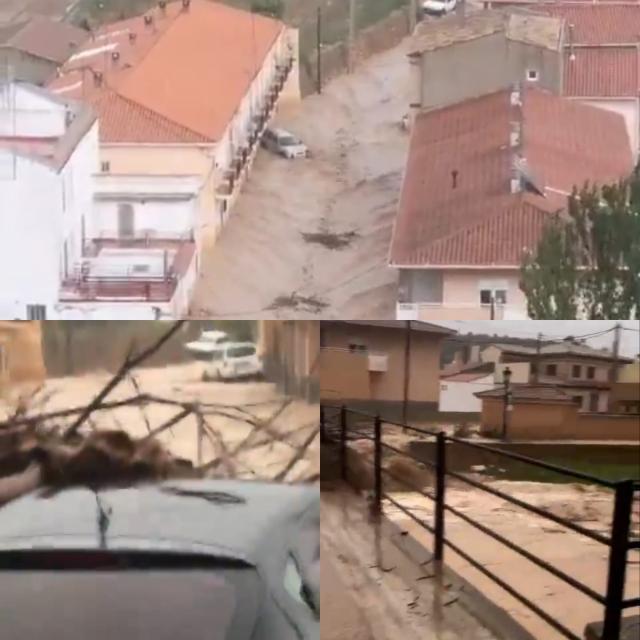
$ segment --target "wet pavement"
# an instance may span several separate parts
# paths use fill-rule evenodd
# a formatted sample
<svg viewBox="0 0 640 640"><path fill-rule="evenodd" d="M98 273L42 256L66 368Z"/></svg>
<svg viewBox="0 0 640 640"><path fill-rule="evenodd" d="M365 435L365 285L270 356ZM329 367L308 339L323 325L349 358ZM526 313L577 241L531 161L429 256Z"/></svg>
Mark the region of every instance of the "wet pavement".
<svg viewBox="0 0 640 640"><path fill-rule="evenodd" d="M322 640L396 640L401 637L405 640L496 640L500 637L490 631L466 609L451 583L439 576L430 563L421 564L410 558L392 538L391 530L377 524L369 515L365 500L350 489L338 483L323 486L321 505L322 583Z"/></svg>

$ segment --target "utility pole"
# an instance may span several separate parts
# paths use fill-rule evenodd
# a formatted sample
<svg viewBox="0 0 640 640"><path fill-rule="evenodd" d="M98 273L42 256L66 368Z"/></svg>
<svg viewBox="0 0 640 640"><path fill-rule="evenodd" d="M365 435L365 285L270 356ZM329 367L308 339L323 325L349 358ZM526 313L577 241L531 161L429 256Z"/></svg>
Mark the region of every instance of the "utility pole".
<svg viewBox="0 0 640 640"><path fill-rule="evenodd" d="M542 333L538 333L536 345L536 356L534 365L535 369L533 378L536 385L539 381L540 369L541 364L540 359L541 351L541 347Z"/></svg>
<svg viewBox="0 0 640 640"><path fill-rule="evenodd" d="M317 76L316 80L317 84L317 93L320 94L322 93L322 64L321 57L322 35L322 8L319 4L317 11Z"/></svg>
<svg viewBox="0 0 640 640"><path fill-rule="evenodd" d="M356 4L357 0L349 0L349 32L348 36L349 40L348 49L348 70L350 74L355 69L356 28L356 21L357 9Z"/></svg>
<svg viewBox="0 0 640 640"><path fill-rule="evenodd" d="M415 31L418 15L417 0L409 0L409 33L413 35L414 29Z"/></svg>
<svg viewBox="0 0 640 640"><path fill-rule="evenodd" d="M410 367L411 345L411 321L407 320L405 327L405 346L404 369L404 383L403 400L402 421L403 425L408 423L408 409L410 380Z"/></svg>
<svg viewBox="0 0 640 640"><path fill-rule="evenodd" d="M621 328L622 328L620 323L616 323L614 330L613 352L614 360L614 364L612 370L611 382L615 383L618 379L619 361L620 340Z"/></svg>
<svg viewBox="0 0 640 640"><path fill-rule="evenodd" d="M615 326L614 330L613 351L614 362L611 371L611 376L610 381L613 386L618 380L620 362L619 364L620 339L622 326L618 321ZM613 402L612 395L610 392L609 397L609 410L613 410Z"/></svg>

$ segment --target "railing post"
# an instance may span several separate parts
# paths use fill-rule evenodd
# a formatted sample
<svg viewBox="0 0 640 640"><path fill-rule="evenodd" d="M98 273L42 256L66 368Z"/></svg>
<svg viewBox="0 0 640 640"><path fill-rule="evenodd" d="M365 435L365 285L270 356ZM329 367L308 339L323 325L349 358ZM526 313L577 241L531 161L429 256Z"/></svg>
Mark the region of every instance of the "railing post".
<svg viewBox="0 0 640 640"><path fill-rule="evenodd" d="M378 514L381 512L382 492L382 444L381 421L380 416L376 415L374 422L374 498L373 509L374 513Z"/></svg>
<svg viewBox="0 0 640 640"><path fill-rule="evenodd" d="M347 413L346 406L342 405L340 409L340 460L341 478L345 483L347 480Z"/></svg>
<svg viewBox="0 0 640 640"><path fill-rule="evenodd" d="M633 481L625 480L616 485L610 549L604 623L602 640L619 640L621 627L621 621L623 610L622 605L624 598L625 577L633 495Z"/></svg>
<svg viewBox="0 0 640 640"><path fill-rule="evenodd" d="M436 437L436 482L434 524L435 537L434 550L434 559L439 562L443 560L445 528L445 483L446 461L446 442L444 432L439 432Z"/></svg>

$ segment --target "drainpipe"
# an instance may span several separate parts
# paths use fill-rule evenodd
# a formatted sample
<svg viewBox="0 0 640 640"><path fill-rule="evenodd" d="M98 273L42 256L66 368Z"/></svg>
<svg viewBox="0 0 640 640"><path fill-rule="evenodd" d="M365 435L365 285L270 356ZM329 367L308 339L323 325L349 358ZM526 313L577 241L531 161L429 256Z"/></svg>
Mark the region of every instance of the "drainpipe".
<svg viewBox="0 0 640 640"><path fill-rule="evenodd" d="M405 327L405 346L404 369L404 385L403 400L402 421L403 425L408 423L408 409L409 395L410 373L411 338L411 321L407 320Z"/></svg>

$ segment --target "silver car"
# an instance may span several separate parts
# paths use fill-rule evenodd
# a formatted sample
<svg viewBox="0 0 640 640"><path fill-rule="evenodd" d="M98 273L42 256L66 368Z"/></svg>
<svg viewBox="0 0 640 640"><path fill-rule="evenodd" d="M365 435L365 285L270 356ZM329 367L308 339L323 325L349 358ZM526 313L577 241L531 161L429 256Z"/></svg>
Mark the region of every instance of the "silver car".
<svg viewBox="0 0 640 640"><path fill-rule="evenodd" d="M280 129L266 129L262 138L262 143L263 147L271 151L288 159L303 158L309 156L308 147L292 134L286 130Z"/></svg>
<svg viewBox="0 0 640 640"><path fill-rule="evenodd" d="M113 640L319 640L319 489L313 486L233 481L197 480L105 489L68 488L52 496L33 493L0 508L0 637L4 640Z"/></svg>

